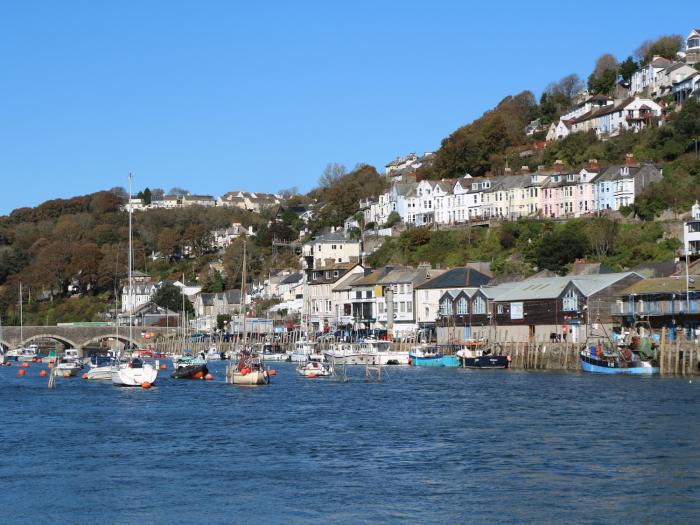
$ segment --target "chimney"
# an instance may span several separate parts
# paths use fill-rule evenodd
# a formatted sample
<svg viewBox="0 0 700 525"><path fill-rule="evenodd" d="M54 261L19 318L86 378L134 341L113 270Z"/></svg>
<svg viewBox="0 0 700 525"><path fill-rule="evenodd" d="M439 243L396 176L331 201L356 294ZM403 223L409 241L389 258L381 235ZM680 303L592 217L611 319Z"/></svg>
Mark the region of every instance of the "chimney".
<svg viewBox="0 0 700 525"><path fill-rule="evenodd" d="M590 171L594 172L599 170L599 164L597 159L589 159L588 162L587 170Z"/></svg>
<svg viewBox="0 0 700 525"><path fill-rule="evenodd" d="M529 172L529 168L527 165L523 165L520 170L521 174L528 174Z"/></svg>
<svg viewBox="0 0 700 525"><path fill-rule="evenodd" d="M625 155L625 165L629 166L633 166L636 165L636 161L633 153L629 153Z"/></svg>
<svg viewBox="0 0 700 525"><path fill-rule="evenodd" d="M512 168L508 167L504 168L504 173L507 177L508 176L512 175Z"/></svg>
<svg viewBox="0 0 700 525"><path fill-rule="evenodd" d="M538 165L537 170L537 172L541 172L545 170L545 166L543 165Z"/></svg>
<svg viewBox="0 0 700 525"><path fill-rule="evenodd" d="M554 163L554 171L557 173L563 173L564 169L564 165L563 161L559 160L556 160Z"/></svg>

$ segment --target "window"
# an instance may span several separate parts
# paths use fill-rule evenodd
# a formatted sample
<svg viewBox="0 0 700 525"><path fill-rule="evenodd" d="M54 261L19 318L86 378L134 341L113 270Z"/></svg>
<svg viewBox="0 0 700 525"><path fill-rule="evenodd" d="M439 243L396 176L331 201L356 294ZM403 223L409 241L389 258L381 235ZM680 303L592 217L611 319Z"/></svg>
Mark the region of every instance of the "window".
<svg viewBox="0 0 700 525"><path fill-rule="evenodd" d="M486 304L484 300L481 296L478 296L473 300L472 309L473 314L485 314L486 312Z"/></svg>
<svg viewBox="0 0 700 525"><path fill-rule="evenodd" d="M498 304L497 309L497 314L501 315L505 313L505 309L503 304Z"/></svg>
<svg viewBox="0 0 700 525"><path fill-rule="evenodd" d="M562 307L563 311L576 311L578 308L578 296L574 289L569 289L563 298L563 302Z"/></svg>
<svg viewBox="0 0 700 525"><path fill-rule="evenodd" d="M366 291L365 297L368 298L372 298L372 291Z"/></svg>
<svg viewBox="0 0 700 525"><path fill-rule="evenodd" d="M452 314L452 303L451 299L447 298L442 301L440 306L441 314L445 316L453 315Z"/></svg>
<svg viewBox="0 0 700 525"><path fill-rule="evenodd" d="M468 312L468 303L466 298L465 297L461 297L458 301L457 303L456 310L457 315L466 315Z"/></svg>
<svg viewBox="0 0 700 525"><path fill-rule="evenodd" d="M406 304L406 312L408 313L412 313L413 311L413 305L412 301L408 301Z"/></svg>
<svg viewBox="0 0 700 525"><path fill-rule="evenodd" d="M355 298L357 299L361 299L362 297L362 292L360 291L356 291L355 294Z"/></svg>

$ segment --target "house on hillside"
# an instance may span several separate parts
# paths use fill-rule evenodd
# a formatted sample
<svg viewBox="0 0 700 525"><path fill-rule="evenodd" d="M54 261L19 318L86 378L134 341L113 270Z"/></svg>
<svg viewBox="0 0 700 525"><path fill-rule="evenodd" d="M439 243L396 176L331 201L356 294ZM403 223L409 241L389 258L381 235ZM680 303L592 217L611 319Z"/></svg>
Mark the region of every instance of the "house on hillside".
<svg viewBox="0 0 700 525"><path fill-rule="evenodd" d="M700 62L700 29L693 29L689 34L685 41L684 52L684 60L687 65L694 65Z"/></svg>
<svg viewBox="0 0 700 525"><path fill-rule="evenodd" d="M654 97L659 96L658 89L658 84L661 72L672 65L672 62L665 58L661 57L655 56L650 63L642 67L633 74L630 83L630 95L643 95L647 97Z"/></svg>
<svg viewBox="0 0 700 525"><path fill-rule="evenodd" d="M194 205L206 207L211 207L216 206L216 200L213 196L209 195L184 195L181 200L183 207L193 206Z"/></svg>
<svg viewBox="0 0 700 525"><path fill-rule="evenodd" d="M342 285L348 280L359 274L364 274L365 268L356 262L348 262L325 265L306 269L306 287L305 300L307 304L308 320L310 327L315 331L324 330L338 325L341 320L340 317L344 315L344 306L336 302L338 295L333 293L334 288Z"/></svg>
<svg viewBox="0 0 700 525"><path fill-rule="evenodd" d="M348 238L342 230L324 234L313 238L303 245L302 252L307 268L314 268L324 266L331 266L335 264L341 264L350 262L355 263L359 262L361 253L361 244L359 240Z"/></svg>

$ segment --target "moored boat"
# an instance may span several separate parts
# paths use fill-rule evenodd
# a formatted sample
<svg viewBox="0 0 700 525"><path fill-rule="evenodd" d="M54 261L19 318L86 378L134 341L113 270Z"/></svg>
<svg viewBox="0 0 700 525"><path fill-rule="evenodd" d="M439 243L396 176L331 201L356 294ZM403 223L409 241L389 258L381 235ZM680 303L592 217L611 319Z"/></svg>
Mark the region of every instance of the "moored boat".
<svg viewBox="0 0 700 525"><path fill-rule="evenodd" d="M11 350L6 353L6 357L9 361L26 362L30 362L37 361L39 358L38 347L35 343L26 347L21 347Z"/></svg>
<svg viewBox="0 0 700 525"><path fill-rule="evenodd" d="M204 379L209 372L207 365L207 359L202 351L199 356L194 357L188 354L183 355L173 360L174 371L172 372L171 377L175 379Z"/></svg>
<svg viewBox="0 0 700 525"><path fill-rule="evenodd" d="M116 386L133 387L143 386L145 382L152 386L157 379L158 371L151 363L146 363L141 359L136 357L124 362L117 362L111 368L111 378L112 384Z"/></svg>
<svg viewBox="0 0 700 525"><path fill-rule="evenodd" d="M460 366L460 362L458 356L454 355L446 355L438 351L436 347L425 345L421 345L412 348L409 354L412 365L418 367L447 367L451 368Z"/></svg>
<svg viewBox="0 0 700 525"><path fill-rule="evenodd" d="M587 341L579 353L580 362L582 370L586 372L608 374L649 375L657 374L660 372L657 353L657 345L653 337L653 332L648 321L637 321L631 329L627 340L619 344L615 344L609 337L604 343L599 339L596 344L591 344Z"/></svg>
<svg viewBox="0 0 700 525"><path fill-rule="evenodd" d="M467 341L461 349L456 354L459 358L460 364L463 368L484 369L503 369L508 368L510 362L508 355L495 355L492 348L482 341Z"/></svg>

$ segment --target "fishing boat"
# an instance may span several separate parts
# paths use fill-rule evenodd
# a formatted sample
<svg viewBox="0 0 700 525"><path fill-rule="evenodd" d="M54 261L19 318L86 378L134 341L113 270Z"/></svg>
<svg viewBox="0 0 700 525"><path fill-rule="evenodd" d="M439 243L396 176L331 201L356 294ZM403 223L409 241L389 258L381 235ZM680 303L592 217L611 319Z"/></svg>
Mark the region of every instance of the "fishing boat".
<svg viewBox="0 0 700 525"><path fill-rule="evenodd" d="M369 364L378 365L409 365L410 356L408 351L391 351L389 341L381 340L374 338L365 338L360 345L360 351L363 361L369 359Z"/></svg>
<svg viewBox="0 0 700 525"><path fill-rule="evenodd" d="M637 321L627 339L620 344L616 344L606 335L605 339L599 338L594 345L588 340L579 353L582 370L586 372L608 374L651 375L659 373L659 367L657 351L657 345L654 341L650 324L646 321Z"/></svg>
<svg viewBox="0 0 700 525"><path fill-rule="evenodd" d="M60 377L70 377L74 376L84 368L84 366L80 358L77 350L73 349L66 349L62 358L58 359L54 367L56 371L56 375Z"/></svg>
<svg viewBox="0 0 700 525"><path fill-rule="evenodd" d="M438 351L437 347L426 345L421 345L417 346L414 346L409 353L409 357L412 365L418 367L460 367L460 362L458 356L454 355L445 355Z"/></svg>
<svg viewBox="0 0 700 525"><path fill-rule="evenodd" d="M348 343L338 343L323 353L325 360L330 363L349 365L358 365L365 364L364 357L361 352L359 346Z"/></svg>
<svg viewBox="0 0 700 525"><path fill-rule="evenodd" d="M292 362L306 362L311 354L312 355L318 354L316 342L307 341L305 337L295 342L295 345L292 351L288 354L289 358L288 360Z"/></svg>
<svg viewBox="0 0 700 525"><path fill-rule="evenodd" d="M125 360L121 360L120 355L111 368L111 376L112 384L116 386L133 387L153 385L157 379L158 373L158 369L150 363L144 362L140 357L132 355ZM134 289L133 282L133 249L132 218L131 193L132 177L133 176L129 175L129 199L128 212L129 234L128 267L128 277L130 304L129 305L129 341L133 341L133 312L134 306L133 293Z"/></svg>
<svg viewBox="0 0 700 525"><path fill-rule="evenodd" d="M248 332L246 324L247 314L246 294L247 274L247 260L246 241L244 237L243 252L241 297L242 324L243 340L238 355L240 356L237 363L232 360L230 360L226 370L226 382L230 384L245 386L261 386L269 384L270 380L269 374L263 363L253 348L248 346Z"/></svg>
<svg viewBox="0 0 700 525"><path fill-rule="evenodd" d="M263 361L272 361L277 362L282 361L286 361L288 358L287 353L279 351L279 345L272 344L268 342L262 344L259 353Z"/></svg>
<svg viewBox="0 0 700 525"><path fill-rule="evenodd" d="M463 346L456 354L460 360L460 364L463 368L482 369L504 369L509 367L509 356L503 355L496 355L493 347L488 345L483 341L466 341Z"/></svg>
<svg viewBox="0 0 700 525"><path fill-rule="evenodd" d="M36 361L40 358L38 350L38 346L36 344L32 344L27 347L21 347L11 350L6 353L6 357L9 361L26 362L32 362Z"/></svg>
<svg viewBox="0 0 700 525"><path fill-rule="evenodd" d="M207 358L203 351L197 356L193 356L189 354L184 354L173 361L174 370L171 375L172 378L177 379L204 379L209 372L207 365Z"/></svg>

